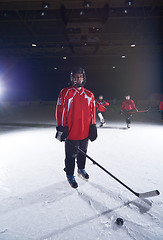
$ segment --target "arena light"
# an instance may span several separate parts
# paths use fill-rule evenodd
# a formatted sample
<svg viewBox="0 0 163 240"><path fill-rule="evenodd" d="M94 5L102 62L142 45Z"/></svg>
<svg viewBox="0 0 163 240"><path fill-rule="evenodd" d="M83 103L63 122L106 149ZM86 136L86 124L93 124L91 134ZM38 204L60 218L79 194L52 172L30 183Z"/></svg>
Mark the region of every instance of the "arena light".
<svg viewBox="0 0 163 240"><path fill-rule="evenodd" d="M127 0L126 3L127 6L132 6L133 5L133 1L131 0Z"/></svg>
<svg viewBox="0 0 163 240"><path fill-rule="evenodd" d="M86 8L90 8L92 4L91 1L84 1L83 7L84 6Z"/></svg>
<svg viewBox="0 0 163 240"><path fill-rule="evenodd" d="M49 7L49 3L45 2L44 3L43 1L42 6L44 9L48 9Z"/></svg>
<svg viewBox="0 0 163 240"><path fill-rule="evenodd" d="M4 91L4 89L0 81L0 96L2 96Z"/></svg>
<svg viewBox="0 0 163 240"><path fill-rule="evenodd" d="M36 47L37 45L34 43L32 43L32 47Z"/></svg>

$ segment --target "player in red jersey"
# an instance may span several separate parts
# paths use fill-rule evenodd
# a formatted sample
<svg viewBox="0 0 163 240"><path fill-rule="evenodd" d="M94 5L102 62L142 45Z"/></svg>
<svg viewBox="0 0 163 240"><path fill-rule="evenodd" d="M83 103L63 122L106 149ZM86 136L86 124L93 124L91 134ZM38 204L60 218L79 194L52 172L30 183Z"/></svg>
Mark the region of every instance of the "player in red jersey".
<svg viewBox="0 0 163 240"><path fill-rule="evenodd" d="M163 122L163 101L161 101L159 105L159 111L161 111L161 118Z"/></svg>
<svg viewBox="0 0 163 240"><path fill-rule="evenodd" d="M127 127L127 128L131 128L130 127L132 116L132 114L130 112L134 110L134 111L138 112L138 110L135 105L134 101L131 99L130 100L130 95L126 95L125 98L126 100L122 102L121 112L123 113L126 119Z"/></svg>
<svg viewBox="0 0 163 240"><path fill-rule="evenodd" d="M100 120L100 127L101 127L106 124L104 118L104 116L103 115L106 110L106 107L110 105L109 104L108 102L104 100L102 94L101 96L100 94L99 99L96 103L95 105L97 109L97 113Z"/></svg>
<svg viewBox="0 0 163 240"><path fill-rule="evenodd" d="M88 140L94 141L97 137L97 129L95 123L95 102L93 93L85 88L86 78L85 70L82 68L76 68L71 72L70 77L71 86L63 89L61 91L58 98L56 110L57 129L56 138L61 141L65 141L65 170L67 178L70 184L73 188L77 188L78 186L74 176L75 162L76 157L77 159L78 174L82 175L86 179L90 178L88 174L85 170L86 157L84 156L75 149L76 146L82 149L86 154L88 145Z"/></svg>

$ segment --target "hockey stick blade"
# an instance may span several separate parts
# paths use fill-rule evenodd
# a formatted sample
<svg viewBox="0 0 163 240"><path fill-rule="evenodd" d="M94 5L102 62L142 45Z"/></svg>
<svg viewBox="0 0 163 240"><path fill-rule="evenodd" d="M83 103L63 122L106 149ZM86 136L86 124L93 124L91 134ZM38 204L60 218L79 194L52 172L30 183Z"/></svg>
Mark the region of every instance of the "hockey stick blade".
<svg viewBox="0 0 163 240"><path fill-rule="evenodd" d="M139 193L138 196L140 198L145 198L152 197L160 195L160 192L158 190L154 190L152 191L151 191L143 193Z"/></svg>

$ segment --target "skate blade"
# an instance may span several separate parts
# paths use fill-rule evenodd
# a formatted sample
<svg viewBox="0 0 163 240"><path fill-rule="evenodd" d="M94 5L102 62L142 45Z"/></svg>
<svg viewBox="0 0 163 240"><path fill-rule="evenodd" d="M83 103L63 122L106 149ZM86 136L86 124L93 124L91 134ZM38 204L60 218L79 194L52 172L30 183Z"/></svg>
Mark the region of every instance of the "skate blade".
<svg viewBox="0 0 163 240"><path fill-rule="evenodd" d="M77 173L78 177L87 182L88 182L89 179L84 178L82 175L78 173L78 175Z"/></svg>

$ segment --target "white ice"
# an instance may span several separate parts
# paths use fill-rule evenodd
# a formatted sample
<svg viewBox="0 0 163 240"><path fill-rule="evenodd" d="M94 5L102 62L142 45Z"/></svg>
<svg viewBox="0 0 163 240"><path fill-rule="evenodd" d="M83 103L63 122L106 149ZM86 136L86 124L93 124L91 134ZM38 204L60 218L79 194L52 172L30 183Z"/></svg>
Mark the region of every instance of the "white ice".
<svg viewBox="0 0 163 240"><path fill-rule="evenodd" d="M93 240L163 240L163 182L162 178L163 174L163 145L162 141L163 131L163 124L160 120L160 114L154 111L147 115L139 114L134 118L130 129L126 129L126 125L123 117L111 112L107 115L107 125L103 128L98 128L98 139L93 142L89 142L88 154L95 160L136 192L144 192L157 189L162 193L158 196L146 199L141 199L137 197L108 175L97 166L92 164L91 160L87 160L86 169L90 176L89 182L79 178L76 172L75 173L78 184L78 189L72 189L67 181L63 170L64 166L64 144L55 139L55 135L54 106L48 106L14 106L1 109L0 142L0 240ZM119 227L115 224L115 220L119 217L123 218L124 222L123 226Z"/></svg>

